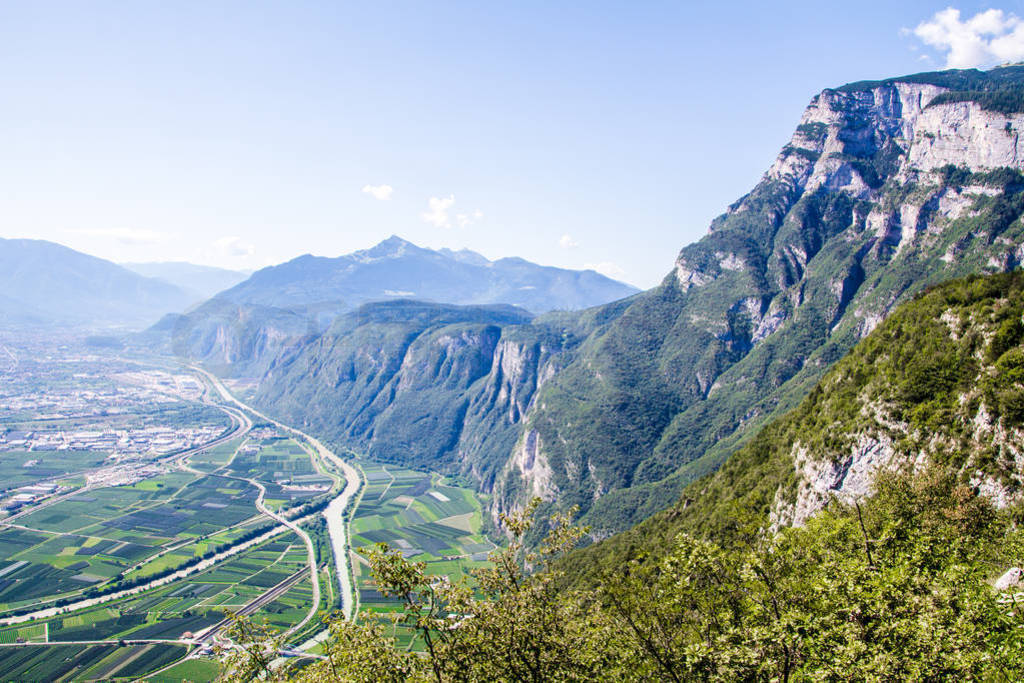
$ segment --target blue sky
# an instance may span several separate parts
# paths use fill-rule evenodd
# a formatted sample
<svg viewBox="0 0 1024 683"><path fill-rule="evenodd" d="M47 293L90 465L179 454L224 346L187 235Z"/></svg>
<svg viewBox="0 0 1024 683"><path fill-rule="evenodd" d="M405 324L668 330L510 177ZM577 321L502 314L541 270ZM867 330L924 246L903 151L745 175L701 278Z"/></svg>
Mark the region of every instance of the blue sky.
<svg viewBox="0 0 1024 683"><path fill-rule="evenodd" d="M863 1L856 3L510 2L322 2L39 2L0 4L0 236L50 239L113 260L184 260L238 268L257 267L307 253L332 256L372 245L393 233L429 247L472 248L491 258L516 255L549 265L599 268L638 286L652 286L669 270L679 248L703 235L710 220L752 187L789 137L804 106L818 90L846 82L942 68L958 39L957 59L991 62L1004 53L953 26L951 39L908 32L946 8L948 3ZM963 22L992 7L1003 9L999 31L1015 29L1022 2L958 4Z"/></svg>

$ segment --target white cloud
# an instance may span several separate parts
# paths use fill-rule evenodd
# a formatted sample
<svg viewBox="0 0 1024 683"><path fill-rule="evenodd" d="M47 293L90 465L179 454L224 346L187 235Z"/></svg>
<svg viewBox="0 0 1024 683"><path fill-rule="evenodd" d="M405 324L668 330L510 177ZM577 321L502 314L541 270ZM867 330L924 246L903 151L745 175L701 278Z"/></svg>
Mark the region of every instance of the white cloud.
<svg viewBox="0 0 1024 683"><path fill-rule="evenodd" d="M595 271L610 278L618 278L625 274L626 271L615 263L606 261L607 262L592 263L584 264L583 268Z"/></svg>
<svg viewBox="0 0 1024 683"><path fill-rule="evenodd" d="M440 228L452 228L453 218L450 213L455 203L454 194L444 198L432 197L428 200L428 210L420 214L422 220ZM481 210L477 209L471 212L454 214L454 222L459 228L464 228L482 219L484 215Z"/></svg>
<svg viewBox="0 0 1024 683"><path fill-rule="evenodd" d="M362 188L362 192L369 194L376 199L385 201L390 199L393 193L393 187L386 184L380 185L366 185Z"/></svg>
<svg viewBox="0 0 1024 683"><path fill-rule="evenodd" d="M1024 61L1024 21L1012 13L1005 13L1001 10L991 9L978 13L966 20L962 20L960 11L951 7L938 12L929 19L921 23L911 31L905 29L902 33L907 34L911 33L927 45L945 54L945 68L968 68L990 66L1000 63Z"/></svg>
<svg viewBox="0 0 1024 683"><path fill-rule="evenodd" d="M559 240L559 246L564 249L570 249L578 247L579 243L575 240L568 234L563 234Z"/></svg>
<svg viewBox="0 0 1024 683"><path fill-rule="evenodd" d="M456 221L459 227L466 227L471 224L482 219L484 214L480 210L476 210L470 214L456 214Z"/></svg>
<svg viewBox="0 0 1024 683"><path fill-rule="evenodd" d="M426 222L440 228L451 228L451 223L449 215L449 211L455 202L454 194L444 198L431 197L428 201L428 210L421 213L421 218Z"/></svg>
<svg viewBox="0 0 1024 683"><path fill-rule="evenodd" d="M220 253L225 256L234 257L245 257L252 256L255 252L255 247L252 243L248 242L237 236L227 236L216 240L213 244L214 248Z"/></svg>
<svg viewBox="0 0 1024 683"><path fill-rule="evenodd" d="M145 229L123 228L98 228L96 229L80 229L70 231L76 234L92 237L97 237L114 239L122 244L131 246L152 245L167 241L172 236L166 233Z"/></svg>

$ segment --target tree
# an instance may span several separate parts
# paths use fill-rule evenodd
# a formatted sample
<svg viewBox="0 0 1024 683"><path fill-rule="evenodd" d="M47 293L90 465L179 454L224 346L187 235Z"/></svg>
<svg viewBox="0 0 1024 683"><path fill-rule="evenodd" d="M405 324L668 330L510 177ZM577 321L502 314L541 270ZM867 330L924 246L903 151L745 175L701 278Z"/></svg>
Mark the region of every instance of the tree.
<svg viewBox="0 0 1024 683"><path fill-rule="evenodd" d="M491 554L492 566L474 573L474 583L427 575L425 564L410 562L383 544L367 554L379 591L404 603L394 622L421 638L425 653L400 651L382 622L334 622L324 659L295 672L295 681L536 681L933 680L1024 680L1024 608L1013 594L998 594L987 580L1010 565L1024 565L1024 535L1014 522L1014 513L996 511L989 502L949 473L933 468L920 474L885 474L878 479L874 498L847 505L837 500L803 527L768 533L737 512L734 532L721 541L680 533L660 561L634 562L606 574L597 590L559 590L565 576L554 559L574 549L585 531L572 527L570 514L552 516L548 537L536 552L527 552L521 541L531 526L536 501L521 514L502 519L513 540L507 548ZM253 632L242 632L249 659L237 662L233 677L246 680L269 666L268 649Z"/></svg>
<svg viewBox="0 0 1024 683"><path fill-rule="evenodd" d="M296 681L507 681L592 680L612 676L623 668L616 659L617 648L607 647L614 639L610 624L600 610L589 610L577 595L561 593L556 588L557 571L552 570L551 560L576 546L584 531L571 526L571 513L556 515L550 519L550 534L537 552L525 552L521 538L531 528L536 501L520 514L502 518L513 539L507 548L491 553L492 567L473 572L474 582L453 583L445 578L427 575L423 563L410 562L382 543L367 554L379 591L402 600L404 609L394 620L420 637L427 651L422 655L398 650L382 624L335 621L331 626L333 638L324 653L326 658L298 671ZM263 665L263 647L256 647L250 660L232 676L244 681ZM524 570L524 563L537 571L530 577Z"/></svg>

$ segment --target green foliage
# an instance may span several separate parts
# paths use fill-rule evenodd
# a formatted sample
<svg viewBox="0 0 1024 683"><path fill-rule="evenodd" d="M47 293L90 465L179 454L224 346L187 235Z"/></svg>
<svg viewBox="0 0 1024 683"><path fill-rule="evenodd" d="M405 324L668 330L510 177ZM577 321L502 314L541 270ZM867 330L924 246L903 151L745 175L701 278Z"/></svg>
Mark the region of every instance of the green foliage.
<svg viewBox="0 0 1024 683"><path fill-rule="evenodd" d="M426 304L391 306L348 317L329 331L284 353L260 384L258 402L272 412L360 450L375 460L470 476L505 505L522 503L530 484L508 458L527 442L533 444L562 506L577 506L600 537L629 527L672 501L682 488L714 470L770 421L796 406L877 320L930 286L955 277L1017 265L1016 246L1024 242L1024 175L1014 168L977 173L950 165L936 180L930 173L894 173L907 159L906 140L852 99L837 112L836 180L861 180L876 191L861 199L829 182L807 192L806 179L772 173L713 222L708 236L680 251L678 270L653 289L622 301L578 313L554 313L526 322L499 316L497 311L437 310ZM927 410L931 420L942 424L956 408L946 401L972 371L970 357L938 355L912 363L900 402L914 401L934 391L945 397ZM846 86L840 90L854 92L896 82L928 83L966 92L998 92L1024 84L1024 66L988 70L949 71ZM958 198L974 202L957 215L945 210L937 194L945 188L980 185L1000 191ZM814 160L827 127L820 123L801 124L791 153ZM1018 414L1021 400L1013 390L994 390L987 405L1003 414ZM929 421L909 414L905 418L923 426Z"/></svg>
<svg viewBox="0 0 1024 683"><path fill-rule="evenodd" d="M983 109L1009 115L1024 111L1024 87L1018 86L1004 88L992 91L958 91L941 93L929 102L928 107L944 104L960 102L975 102Z"/></svg>
<svg viewBox="0 0 1024 683"><path fill-rule="evenodd" d="M796 154L812 162L816 162L820 156L820 153L816 151L804 148L788 145L783 148L782 153L785 154Z"/></svg>
<svg viewBox="0 0 1024 683"><path fill-rule="evenodd" d="M1015 65L996 68L988 71L969 69L922 73L878 81L861 81L841 86L838 90L844 92L855 92L864 91L901 82L930 84L950 89L950 92L941 93L930 102L928 106L956 102L970 101L978 103L983 109L1008 114L1024 111L1024 67Z"/></svg>
<svg viewBox="0 0 1024 683"><path fill-rule="evenodd" d="M977 425L982 409L1001 430L1024 429L1024 332L1018 327L1024 313L1024 271L1007 274L960 279L938 286L901 307L829 371L796 408L766 426L727 459L715 473L684 488L677 504L634 527L579 552L567 566L573 582L593 582L604 571L634 559L665 556L675 535L684 532L725 541L743 536L742 518L756 529L768 525L771 507L791 501L796 493L797 476L793 456L797 444L818 461L844 462L861 436L886 435L894 445L898 461L914 461L922 454L968 481L980 470L1013 492L1021 487L1021 476L1012 453Z"/></svg>
<svg viewBox="0 0 1024 683"><path fill-rule="evenodd" d="M828 126L821 122L810 122L801 124L797 126L797 132L815 142L820 143L827 137L828 131Z"/></svg>
<svg viewBox="0 0 1024 683"><path fill-rule="evenodd" d="M666 554L655 563L630 562L604 574L596 588L573 591L557 590L561 572L551 560L573 547L581 536L564 515L552 520L553 531L537 553L523 555L519 541L496 555L494 568L479 572L477 591L424 575L423 568L382 546L370 559L381 591L402 597L406 608L394 618L418 631L426 646L422 654L399 651L381 624L334 623L324 659L294 673L295 681L459 681L710 680L1015 680L1024 674L1024 609L1010 594L994 591L987 579L1009 563L1023 560L1024 537L1010 519L944 471L934 468L918 475L886 474L876 482L877 495L862 506L836 503L808 524L770 537L751 527L727 543L683 533L674 537ZM231 673L234 680L249 680L267 669L266 645L250 641ZM513 537L520 540L529 527L533 505L523 515L504 520ZM522 571L522 560L539 571L531 575Z"/></svg>
<svg viewBox="0 0 1024 683"><path fill-rule="evenodd" d="M538 552L525 553L521 540L531 525L535 502L523 513L503 520L515 540L508 548L492 553L493 567L476 571L474 587L425 574L423 564L410 562L382 543L369 559L380 591L403 600L404 610L395 614L394 621L413 629L424 642L424 653L400 652L382 624L333 623L333 638L324 651L326 658L296 673L296 681L586 681L627 676L621 657L623 651L603 614L588 607L578 596L568 596L557 589L558 572L551 570L551 560L575 545L583 531L570 525L570 515L558 515L547 522L551 532ZM232 680L251 680L255 672L268 670L265 660L266 645L256 643L245 648L253 656L233 668ZM524 561L540 572L531 578L523 571Z"/></svg>
<svg viewBox="0 0 1024 683"><path fill-rule="evenodd" d="M878 482L879 494L862 510L837 504L801 529L789 529L776 536L728 546L684 534L675 538L670 553L654 566L632 564L628 572L607 576L600 590L611 610L628 625L634 647L641 648L659 665L661 678L727 680L797 679L828 680L936 680L958 677L1011 679L1024 673L1024 612L1004 606L985 579L1008 558L1017 562L1020 537L989 505L949 477L932 472L917 478L890 475Z"/></svg>

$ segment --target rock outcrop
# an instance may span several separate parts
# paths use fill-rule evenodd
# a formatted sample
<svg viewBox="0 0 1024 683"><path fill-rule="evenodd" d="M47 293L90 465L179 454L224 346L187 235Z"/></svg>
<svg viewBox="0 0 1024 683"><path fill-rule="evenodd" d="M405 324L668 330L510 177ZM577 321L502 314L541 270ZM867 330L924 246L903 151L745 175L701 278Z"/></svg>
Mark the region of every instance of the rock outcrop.
<svg viewBox="0 0 1024 683"><path fill-rule="evenodd" d="M797 404L829 367L888 316L892 308L934 284L960 275L1016 268L1024 254L1024 176L1018 131L1024 123L1022 113L1002 113L964 96L950 97L950 83L969 78L979 83L996 76L944 72L825 90L811 101L791 139L755 188L712 222L708 236L682 249L671 272L657 288L625 300L574 314L551 314L531 322L497 323L487 334L466 321L400 323L371 321L314 335L270 362L255 399L267 409L297 419L380 459L465 473L493 495L491 512L513 508L535 493L558 505L578 504L599 536L638 521L636 516L670 503L683 485L712 470L771 417ZM861 481L861 456L822 473L807 500ZM1024 88L1024 68L997 76ZM385 359L376 364L361 359L381 351Z"/></svg>

